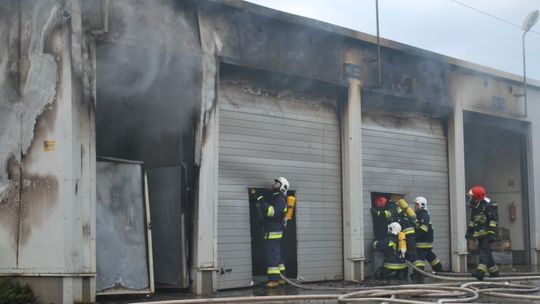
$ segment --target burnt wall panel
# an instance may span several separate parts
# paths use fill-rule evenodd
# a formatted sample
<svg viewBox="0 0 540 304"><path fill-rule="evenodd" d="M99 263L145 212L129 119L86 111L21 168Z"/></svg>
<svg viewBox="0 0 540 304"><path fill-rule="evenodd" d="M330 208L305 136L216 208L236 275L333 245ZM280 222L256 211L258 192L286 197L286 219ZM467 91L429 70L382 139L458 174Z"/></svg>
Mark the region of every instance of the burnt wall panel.
<svg viewBox="0 0 540 304"><path fill-rule="evenodd" d="M0 120L2 129L0 155L0 162L4 168L0 169L0 222L2 226L0 237L0 249L3 253L0 265L1 272L32 274L82 272L94 272L91 258L92 218L90 157L93 153L90 134L93 127L92 108L89 103L90 81L94 71L89 60L84 62L85 75L76 74L81 71L82 61L72 64L72 60L79 60L88 50L76 25L76 15L66 0L24 1L3 1L0 5L0 97ZM80 170L74 170L74 162Z"/></svg>
<svg viewBox="0 0 540 304"><path fill-rule="evenodd" d="M342 83L342 62L343 38L331 33L262 16L245 11L236 10L221 6L204 7L199 17L209 19L209 23L219 40L218 47L220 55L231 58L243 65L262 68L326 81L333 83Z"/></svg>
<svg viewBox="0 0 540 304"><path fill-rule="evenodd" d="M22 155L21 200L19 214L18 267L48 272L64 272L66 263L64 254L66 235L64 228L65 223L63 202L67 199L67 195L71 182L66 177L70 176L70 168L64 160L70 159L71 144L68 131L70 127L65 118L69 116L71 96L66 94L66 88L70 86L69 71L71 62L67 49L71 45L66 41L70 30L64 12L67 8L64 1L47 0L38 2L29 0L21 2L21 44L20 48L21 60L20 72L22 108L21 123L21 151Z"/></svg>
<svg viewBox="0 0 540 304"><path fill-rule="evenodd" d="M17 53L19 36L18 27L19 22L18 13L18 1L0 1L0 128L3 132L0 132L0 185L0 253L0 268L16 268L16 258L18 229L17 225L18 221L19 187L20 175L20 130L21 107L18 97L18 66L19 62Z"/></svg>
<svg viewBox="0 0 540 304"><path fill-rule="evenodd" d="M134 164L111 162L97 162L97 198L96 207L97 217L96 250L97 271L96 288L98 292L138 290L148 290L150 286L148 264L145 215L143 181L143 170L141 164Z"/></svg>
<svg viewBox="0 0 540 304"><path fill-rule="evenodd" d="M381 50L381 85L378 84L377 54L375 45L337 35L323 30L319 30L296 24L218 5L200 9L200 18L208 19L204 26L213 27L218 50L217 54L224 57L224 61L231 60L236 64L285 73L341 84L344 80L344 54L348 49L356 53L358 68L357 75L363 82L364 90L375 90L380 94L399 98L392 101L396 103L409 103L413 100L431 104L449 105L448 73L449 65L439 61L384 47Z"/></svg>
<svg viewBox="0 0 540 304"><path fill-rule="evenodd" d="M383 90L394 96L425 101L438 104L448 104L450 101L448 93L448 80L447 71L448 65L443 65L443 63L396 51L387 49L382 54L382 76L383 80L381 86Z"/></svg>
<svg viewBox="0 0 540 304"><path fill-rule="evenodd" d="M342 62L341 38L324 32L311 29L250 14L242 14L237 20L242 59L248 62L259 62L264 65L283 71L291 71L296 74L311 77L316 79L331 80L335 81L342 78L341 68Z"/></svg>
<svg viewBox="0 0 540 304"><path fill-rule="evenodd" d="M505 80L492 76L470 71L465 72L461 71L454 71L449 74L451 89L450 96L455 100L460 100L466 110L488 113L495 115L513 118L527 116L526 109L524 102L522 83L518 83Z"/></svg>

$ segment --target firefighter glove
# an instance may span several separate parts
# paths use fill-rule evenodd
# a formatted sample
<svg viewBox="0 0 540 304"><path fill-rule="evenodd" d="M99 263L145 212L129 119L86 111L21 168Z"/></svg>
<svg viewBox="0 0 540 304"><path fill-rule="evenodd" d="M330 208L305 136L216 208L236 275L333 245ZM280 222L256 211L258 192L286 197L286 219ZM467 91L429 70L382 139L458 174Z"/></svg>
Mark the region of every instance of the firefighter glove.
<svg viewBox="0 0 540 304"><path fill-rule="evenodd" d="M252 199L256 199L256 189L254 188L250 188L249 191L249 198Z"/></svg>
<svg viewBox="0 0 540 304"><path fill-rule="evenodd" d="M465 236L466 240L468 240L472 239L473 233L474 233L472 229L467 229L466 235Z"/></svg>

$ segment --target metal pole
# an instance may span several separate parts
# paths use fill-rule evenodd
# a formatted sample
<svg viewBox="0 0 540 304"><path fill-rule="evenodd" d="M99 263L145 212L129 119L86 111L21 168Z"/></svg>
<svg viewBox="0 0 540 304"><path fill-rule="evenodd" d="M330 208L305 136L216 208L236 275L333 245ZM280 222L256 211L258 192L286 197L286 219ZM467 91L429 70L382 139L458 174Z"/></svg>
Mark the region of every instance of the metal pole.
<svg viewBox="0 0 540 304"><path fill-rule="evenodd" d="M378 86L380 89L381 85L381 59L380 50L380 46L379 23L379 15L378 4L378 0L376 0L376 22L377 42L377 52L378 72Z"/></svg>
<svg viewBox="0 0 540 304"><path fill-rule="evenodd" d="M527 117L527 87L526 68L526 61L525 42L525 36L527 32L525 30L522 36L522 49L523 55L522 53L523 61L523 75L524 95L524 109L525 111L524 116Z"/></svg>

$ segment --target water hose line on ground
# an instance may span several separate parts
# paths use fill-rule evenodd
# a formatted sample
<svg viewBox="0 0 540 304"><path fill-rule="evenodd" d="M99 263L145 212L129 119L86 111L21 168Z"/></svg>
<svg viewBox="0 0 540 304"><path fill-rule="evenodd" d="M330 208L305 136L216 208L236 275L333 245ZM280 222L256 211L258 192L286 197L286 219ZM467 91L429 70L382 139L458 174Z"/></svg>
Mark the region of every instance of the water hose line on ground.
<svg viewBox="0 0 540 304"><path fill-rule="evenodd" d="M476 303L480 295L484 295L519 300L531 300L540 301L540 296L524 294L540 291L540 286L521 284L509 282L534 281L540 281L540 274L528 275L522 273L499 277L488 277L483 281L478 281L474 278L454 274L450 275L433 274L418 268L407 261L408 266L423 275L436 280L445 281L445 283L413 284L367 287L346 287L312 286L297 283L281 275L287 283L300 289L316 291L335 291L341 293L330 294L286 295L213 298L144 302L148 304L187 304L210 303L246 303L263 302L268 303L272 302L329 301L335 300L339 303L357 303L368 302L414 304ZM409 298L398 298L400 296ZM426 301L420 299L425 297Z"/></svg>

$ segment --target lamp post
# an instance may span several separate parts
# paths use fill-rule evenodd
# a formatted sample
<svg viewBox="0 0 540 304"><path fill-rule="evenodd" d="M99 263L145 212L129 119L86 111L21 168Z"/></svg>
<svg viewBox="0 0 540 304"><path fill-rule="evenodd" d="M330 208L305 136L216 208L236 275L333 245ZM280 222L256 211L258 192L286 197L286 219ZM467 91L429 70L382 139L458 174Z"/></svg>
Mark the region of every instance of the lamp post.
<svg viewBox="0 0 540 304"><path fill-rule="evenodd" d="M526 70L525 47L525 36L536 23L538 20L539 15L539 11L535 9L535 11L530 12L525 19L522 26L522 30L524 31L522 36L523 68L523 76L524 96L525 116L527 116L527 85Z"/></svg>

